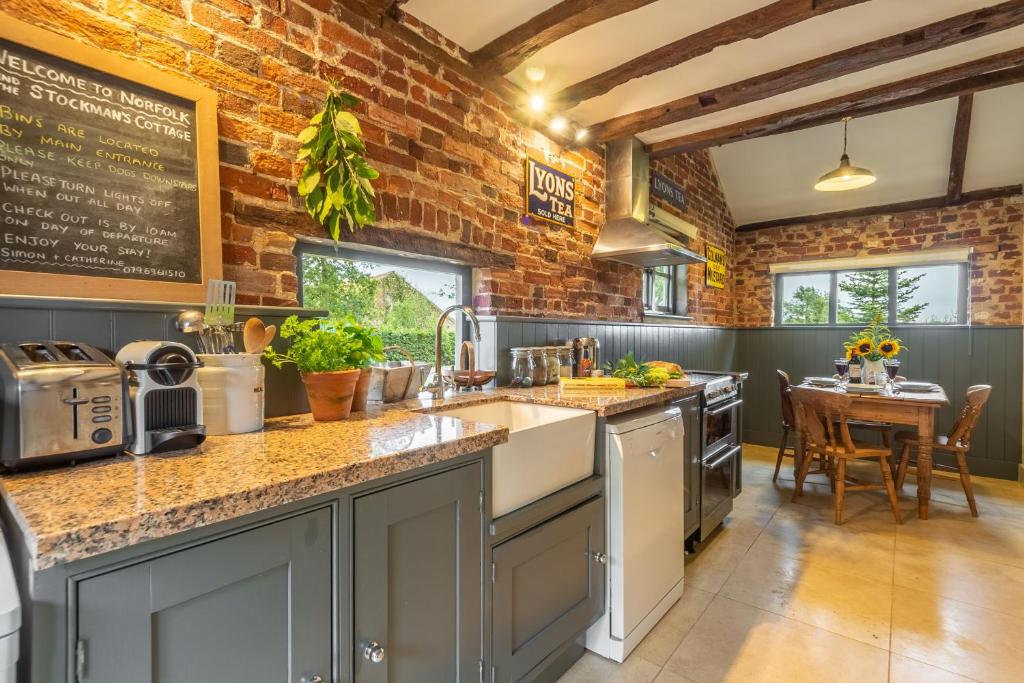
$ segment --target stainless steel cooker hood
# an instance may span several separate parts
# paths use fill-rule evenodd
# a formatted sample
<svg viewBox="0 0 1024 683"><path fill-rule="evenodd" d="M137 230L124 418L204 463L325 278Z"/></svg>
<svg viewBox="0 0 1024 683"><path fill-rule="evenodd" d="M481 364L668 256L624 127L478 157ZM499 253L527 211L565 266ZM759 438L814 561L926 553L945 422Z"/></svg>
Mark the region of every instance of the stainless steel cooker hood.
<svg viewBox="0 0 1024 683"><path fill-rule="evenodd" d="M696 235L696 227L650 204L650 192L649 157L641 141L631 136L606 142L606 221L601 229L592 253L592 258L618 261L640 267L647 267L707 262L705 258L687 248L688 239Z"/></svg>

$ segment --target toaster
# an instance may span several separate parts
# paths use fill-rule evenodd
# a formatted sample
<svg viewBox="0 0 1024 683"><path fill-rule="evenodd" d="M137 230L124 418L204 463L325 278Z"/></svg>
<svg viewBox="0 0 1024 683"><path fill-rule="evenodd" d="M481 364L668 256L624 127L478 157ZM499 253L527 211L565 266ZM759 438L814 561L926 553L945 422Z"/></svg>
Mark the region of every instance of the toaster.
<svg viewBox="0 0 1024 683"><path fill-rule="evenodd" d="M157 341L135 341L121 348L115 359L127 370L129 399L132 408L133 437L127 449L137 455L189 449L205 441L206 429L202 423L203 407L202 393L196 370L203 365L190 348L177 342Z"/></svg>
<svg viewBox="0 0 1024 683"><path fill-rule="evenodd" d="M126 409L127 385L124 370L96 347L80 342L47 341L0 344L0 390L2 397L0 408L0 463L9 468L61 463L120 453L129 440L131 428Z"/></svg>

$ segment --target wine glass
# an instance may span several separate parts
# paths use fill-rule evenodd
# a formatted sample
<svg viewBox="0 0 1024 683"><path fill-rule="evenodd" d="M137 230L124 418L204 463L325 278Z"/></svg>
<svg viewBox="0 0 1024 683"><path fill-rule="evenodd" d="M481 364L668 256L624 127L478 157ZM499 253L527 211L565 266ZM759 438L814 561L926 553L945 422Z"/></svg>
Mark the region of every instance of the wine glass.
<svg viewBox="0 0 1024 683"><path fill-rule="evenodd" d="M845 358L838 358L834 360L835 371L839 375L840 381L836 388L845 388L845 384L849 381L849 369L850 361Z"/></svg>
<svg viewBox="0 0 1024 683"><path fill-rule="evenodd" d="M899 373L900 361L896 359L885 359L885 367L888 378L890 393L895 393L895 382L896 378Z"/></svg>

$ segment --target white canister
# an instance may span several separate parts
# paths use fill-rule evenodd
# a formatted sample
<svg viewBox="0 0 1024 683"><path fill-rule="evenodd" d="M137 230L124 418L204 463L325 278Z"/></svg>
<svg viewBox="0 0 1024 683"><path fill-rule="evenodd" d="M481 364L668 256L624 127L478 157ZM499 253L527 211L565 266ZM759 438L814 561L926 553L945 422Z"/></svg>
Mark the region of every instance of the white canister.
<svg viewBox="0 0 1024 683"><path fill-rule="evenodd" d="M198 380L203 392L203 422L209 435L232 434L257 431L263 428L265 398L264 393L265 369L261 361L261 354L199 354L198 358L205 364L198 371Z"/></svg>

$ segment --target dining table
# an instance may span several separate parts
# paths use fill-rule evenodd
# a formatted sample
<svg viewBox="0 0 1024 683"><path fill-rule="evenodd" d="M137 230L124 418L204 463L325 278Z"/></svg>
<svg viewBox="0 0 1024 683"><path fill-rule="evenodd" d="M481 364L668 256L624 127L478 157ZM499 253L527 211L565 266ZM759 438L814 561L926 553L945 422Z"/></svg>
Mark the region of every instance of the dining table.
<svg viewBox="0 0 1024 683"><path fill-rule="evenodd" d="M935 413L950 402L945 391L940 385L934 385L932 391L920 391L886 390L867 393L858 391L816 386L805 382L799 386L830 392L845 391L853 399L846 416L850 420L861 420L916 427L920 444L917 457L917 480L918 518L927 520L931 490L932 468L932 444L935 438ZM803 455L802 448L797 447L794 462L795 471L798 472Z"/></svg>

